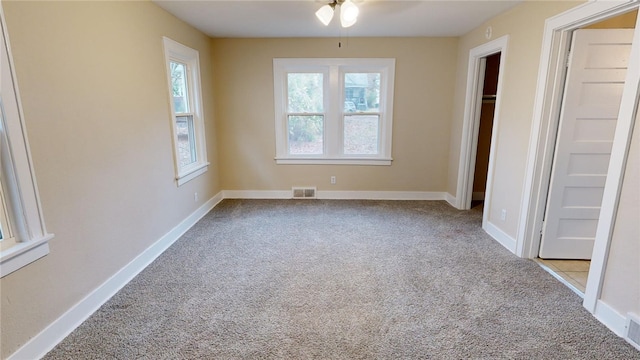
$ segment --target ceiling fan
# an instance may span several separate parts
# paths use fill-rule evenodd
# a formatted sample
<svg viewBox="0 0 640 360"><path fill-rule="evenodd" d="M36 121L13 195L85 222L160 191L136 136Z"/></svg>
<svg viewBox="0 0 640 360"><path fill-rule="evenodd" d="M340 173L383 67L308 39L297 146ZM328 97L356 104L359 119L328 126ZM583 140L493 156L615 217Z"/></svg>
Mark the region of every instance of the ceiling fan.
<svg viewBox="0 0 640 360"><path fill-rule="evenodd" d="M351 26L356 23L359 12L358 7L354 4L352 0L334 0L328 4L323 6L315 13L318 19L327 27L333 18L336 6L340 6L340 20L342 27L346 28Z"/></svg>

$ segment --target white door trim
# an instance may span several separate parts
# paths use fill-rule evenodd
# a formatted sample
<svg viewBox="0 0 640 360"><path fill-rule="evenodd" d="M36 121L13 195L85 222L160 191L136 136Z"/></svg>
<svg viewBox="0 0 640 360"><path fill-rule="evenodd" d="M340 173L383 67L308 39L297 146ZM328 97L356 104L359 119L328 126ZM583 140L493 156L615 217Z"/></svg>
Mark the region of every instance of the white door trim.
<svg viewBox="0 0 640 360"><path fill-rule="evenodd" d="M594 251L587 283L583 305L589 310L594 312L601 293L601 289L604 279L606 263L608 259L610 244L613 233L617 211L630 145L640 98L640 17L638 17L631 52L623 96L620 107L618 122L616 128L607 177L603 194L603 198L594 246Z"/></svg>
<svg viewBox="0 0 640 360"><path fill-rule="evenodd" d="M521 213L520 224L517 235L516 255L534 259L538 254L542 224L555 141L565 75L565 64L571 32L575 29L638 8L640 3L636 0L621 2L597 1L586 3L554 17L547 19L545 26L535 102ZM587 287L585 293L584 307L593 314L600 294L613 223L617 206L622 177L635 115L633 111L637 103L639 91L640 56L638 36L640 29L636 28L635 35L617 127L604 195Z"/></svg>
<svg viewBox="0 0 640 360"><path fill-rule="evenodd" d="M509 36L506 35L470 50L467 75L467 82L464 113L458 174L456 208L463 210L469 209L472 198L473 177L475 165L475 157L477 148L479 124L480 98L483 84L479 81L484 69L482 58L501 52L494 118L492 133L490 155L487 177L487 184L485 194L485 209L489 206L488 202L491 198L492 179L496 139L499 117L504 68L506 60ZM482 219L484 224L487 219ZM485 216L489 213L485 211Z"/></svg>

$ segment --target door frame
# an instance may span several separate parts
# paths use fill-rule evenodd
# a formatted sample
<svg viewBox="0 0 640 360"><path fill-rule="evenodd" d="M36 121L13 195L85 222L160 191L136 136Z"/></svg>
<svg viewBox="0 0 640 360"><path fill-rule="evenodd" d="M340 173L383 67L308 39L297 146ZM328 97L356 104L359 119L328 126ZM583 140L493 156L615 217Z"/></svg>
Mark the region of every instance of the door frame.
<svg viewBox="0 0 640 360"><path fill-rule="evenodd" d="M495 146L497 139L502 88L509 36L505 35L501 37L470 50L467 74L467 82L460 154L458 173L459 174L456 193L460 195L456 198L456 208L467 211L471 206L473 187L473 181L477 148L483 85L486 57L497 53L501 54L500 59L494 116L492 130L485 196L485 209L489 208L493 181L493 165L495 161ZM483 228L485 228L488 212L484 210L483 219Z"/></svg>
<svg viewBox="0 0 640 360"><path fill-rule="evenodd" d="M516 255L527 258L536 258L539 250L543 217L544 215L552 162L553 158L566 72L566 62L572 31L579 28L638 8L640 3L636 0L621 2L596 1L583 4L556 16L546 19L535 102L520 221L516 242ZM599 309L597 305L600 297L610 242L633 128L640 91L640 29L637 22L618 119L604 193L603 199L583 306L598 318L598 311L604 318L606 309Z"/></svg>

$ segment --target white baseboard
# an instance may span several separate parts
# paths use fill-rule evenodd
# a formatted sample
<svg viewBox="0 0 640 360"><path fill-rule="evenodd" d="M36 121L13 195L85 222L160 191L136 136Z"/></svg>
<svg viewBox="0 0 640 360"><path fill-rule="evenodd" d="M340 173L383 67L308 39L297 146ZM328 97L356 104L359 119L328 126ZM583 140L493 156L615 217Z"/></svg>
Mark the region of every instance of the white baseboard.
<svg viewBox="0 0 640 360"><path fill-rule="evenodd" d="M375 200L448 200L447 193L443 192L393 191L336 191L318 190L316 194L316 199ZM227 190L223 191L223 198L236 199L292 199L292 194L290 190Z"/></svg>
<svg viewBox="0 0 640 360"><path fill-rule="evenodd" d="M617 335L624 338L626 333L627 319L610 306L602 301L603 300L598 300L596 306L595 312L593 314L598 320L606 326L613 332Z"/></svg>
<svg viewBox="0 0 640 360"><path fill-rule="evenodd" d="M224 199L288 199L292 198L292 190L223 190L222 193Z"/></svg>
<svg viewBox="0 0 640 360"><path fill-rule="evenodd" d="M422 192L400 191L324 191L320 190L317 193L317 199L338 199L361 200L445 200L445 192Z"/></svg>
<svg viewBox="0 0 640 360"><path fill-rule="evenodd" d="M52 349L130 281L151 263L223 199L223 193L218 193L129 263L101 285L72 307L10 356L7 360L39 359Z"/></svg>
<svg viewBox="0 0 640 360"><path fill-rule="evenodd" d="M453 207L458 208L457 203L457 198L449 193L446 193L445 198L446 201Z"/></svg>
<svg viewBox="0 0 640 360"><path fill-rule="evenodd" d="M486 222L486 224L482 226L484 230L499 243L506 248L511 252L515 254L516 248L517 243L515 239L511 237L503 231L490 222Z"/></svg>
<svg viewBox="0 0 640 360"><path fill-rule="evenodd" d="M475 201L483 201L485 198L485 192L473 192L472 195L472 200Z"/></svg>

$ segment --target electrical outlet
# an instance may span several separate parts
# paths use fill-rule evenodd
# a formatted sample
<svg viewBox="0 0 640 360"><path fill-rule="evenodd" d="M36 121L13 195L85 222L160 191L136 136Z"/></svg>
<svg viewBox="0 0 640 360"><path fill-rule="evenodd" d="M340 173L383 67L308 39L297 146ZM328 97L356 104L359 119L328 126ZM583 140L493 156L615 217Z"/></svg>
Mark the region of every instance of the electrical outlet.
<svg viewBox="0 0 640 360"><path fill-rule="evenodd" d="M194 202L197 202L199 198L198 195L198 194L196 191L194 194Z"/></svg>
<svg viewBox="0 0 640 360"><path fill-rule="evenodd" d="M506 219L507 213L506 209L502 209L501 211L500 218L503 221L507 220Z"/></svg>
<svg viewBox="0 0 640 360"><path fill-rule="evenodd" d="M332 184L336 184L336 176L331 176L330 179L330 183Z"/></svg>

